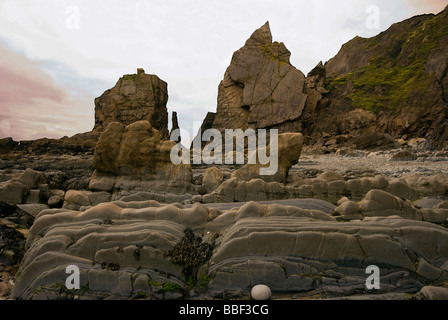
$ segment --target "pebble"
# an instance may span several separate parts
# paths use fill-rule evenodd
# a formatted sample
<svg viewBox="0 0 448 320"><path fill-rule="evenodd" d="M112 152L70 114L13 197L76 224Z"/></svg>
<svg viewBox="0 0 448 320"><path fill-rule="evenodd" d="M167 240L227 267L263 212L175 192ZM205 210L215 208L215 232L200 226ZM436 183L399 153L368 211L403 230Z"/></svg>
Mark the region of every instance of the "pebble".
<svg viewBox="0 0 448 320"><path fill-rule="evenodd" d="M271 296L271 292L270 288L266 285L262 284L258 284L253 287L251 291L251 295L254 300L269 300Z"/></svg>

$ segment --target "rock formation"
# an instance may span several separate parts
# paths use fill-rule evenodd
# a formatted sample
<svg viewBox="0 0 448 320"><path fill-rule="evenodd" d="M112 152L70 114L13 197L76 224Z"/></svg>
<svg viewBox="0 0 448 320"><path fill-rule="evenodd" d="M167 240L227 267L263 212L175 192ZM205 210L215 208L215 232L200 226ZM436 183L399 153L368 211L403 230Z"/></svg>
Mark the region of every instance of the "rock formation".
<svg viewBox="0 0 448 320"><path fill-rule="evenodd" d="M156 75L145 74L144 69L139 69L137 74L129 75L125 75L119 79L114 87L106 91L99 97L95 99L95 125L93 131L104 131L111 122L118 122L127 125L137 121L148 120L155 129L159 130L163 138L168 138L168 115L166 106L168 99L167 83L162 80Z"/></svg>
<svg viewBox="0 0 448 320"><path fill-rule="evenodd" d="M392 25L389 29L372 38L363 38L357 37L344 44L337 55L325 64L326 77L325 87L329 92L320 103L321 107L316 109L304 130L305 134L318 138L325 132L331 136L348 135L356 137L368 132L377 133L386 133L397 139L426 138L429 147L444 147L448 138L448 115L447 111L448 101L447 97L448 87L448 26L445 22L448 18L448 9L436 15L420 15Z"/></svg>
<svg viewBox="0 0 448 320"><path fill-rule="evenodd" d="M335 207L323 201L310 199L288 204L264 204L249 202L235 209L219 210L196 204L189 208L179 204L163 205L155 201L137 202L118 201L93 207L84 212L61 209L45 210L38 215L27 237L25 256L20 266L12 293L12 299L50 299L76 297L86 299L129 299L136 298L167 299L208 296L222 299L230 293L245 298L253 286L260 283L268 285L274 293L297 295L343 296L370 293L366 288L366 266L376 264L381 270L381 292L416 293L426 285L439 285L448 279L448 231L444 227L424 221L415 215L396 216L393 210L387 211L394 216L386 216L381 209L398 208L399 201L387 193L372 194L360 203L362 207L379 209L369 211L369 217L348 223L341 223L331 214ZM189 251L189 259L199 254L202 247L213 248L212 254L202 257L191 276L186 275L181 256L188 252L173 252L174 247L181 248L183 230L206 235L194 252ZM76 265L80 270L80 289L68 289L64 286L67 276L66 269L67 265ZM372 203L382 197L386 199L386 203ZM192 275L197 281L188 283Z"/></svg>
<svg viewBox="0 0 448 320"><path fill-rule="evenodd" d="M149 120L141 120L126 126L117 122L111 122L99 139L95 150L94 163L95 172L90 183L91 188L98 191L110 191L114 188L127 189L126 185L130 184L135 186L136 182L143 182L147 191L165 192L169 191L176 193L189 191L191 187L192 172L190 165L182 164L175 165L171 162L170 153L176 142L162 139L162 134L150 124Z"/></svg>
<svg viewBox="0 0 448 320"><path fill-rule="evenodd" d="M180 129L179 127L177 115L177 112L173 111L172 114L172 126L170 132L170 138L172 133L175 130ZM178 138L178 139L172 141L178 142L182 141L181 140L180 134Z"/></svg>
<svg viewBox="0 0 448 320"><path fill-rule="evenodd" d="M339 53L325 64L319 63L306 77L289 63L290 53L283 43L273 42L268 23L255 31L242 48L235 52L218 89L218 104L212 127L219 130L238 128L276 128L283 132L300 132L304 134L306 144L325 146L346 144L355 138L363 139L362 135L369 134L368 139L379 137L366 146L371 149L381 147L385 134L394 139L426 138L426 147L443 148L448 140L448 75L448 28L445 22L448 17L448 8L437 15L430 14L417 16L395 24L377 36L370 38L356 37L343 45Z"/></svg>
<svg viewBox="0 0 448 320"><path fill-rule="evenodd" d="M290 64L290 53L283 43L273 42L268 22L253 33L244 46L233 54L232 60L225 73L224 78L219 85L218 92L218 102L216 115L213 124L213 128L220 130L238 128L242 129L253 128L269 128L299 118L303 111L306 100L304 90L305 76Z"/></svg>
<svg viewBox="0 0 448 320"><path fill-rule="evenodd" d="M271 159L271 163L265 164L261 164L258 162L253 164L249 163L232 173L232 178L236 178L242 181L249 181L252 179L260 178L266 181L271 182L275 181L277 182L286 183L289 169L298 162L302 150L303 138L302 134L298 133L286 133L278 135L278 148L274 151L270 144L266 149L266 154L270 154ZM260 168L267 168L271 166L273 161L275 156L277 163L276 173L264 175L260 172Z"/></svg>

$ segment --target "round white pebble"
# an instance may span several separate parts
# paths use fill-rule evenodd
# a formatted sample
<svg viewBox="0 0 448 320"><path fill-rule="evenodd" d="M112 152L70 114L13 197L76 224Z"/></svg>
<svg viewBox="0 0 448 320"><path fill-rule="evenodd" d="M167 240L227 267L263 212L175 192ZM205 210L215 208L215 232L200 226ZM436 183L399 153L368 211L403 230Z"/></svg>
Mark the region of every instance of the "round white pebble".
<svg viewBox="0 0 448 320"><path fill-rule="evenodd" d="M269 300L271 296L271 291L269 287L263 284L259 284L259 285L254 286L251 291L251 295L254 300Z"/></svg>

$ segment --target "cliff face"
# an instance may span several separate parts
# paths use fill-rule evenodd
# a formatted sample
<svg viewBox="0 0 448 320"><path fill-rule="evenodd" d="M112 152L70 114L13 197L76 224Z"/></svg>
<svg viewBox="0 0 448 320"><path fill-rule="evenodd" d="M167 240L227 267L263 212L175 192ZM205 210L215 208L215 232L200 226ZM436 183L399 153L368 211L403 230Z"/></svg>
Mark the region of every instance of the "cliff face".
<svg viewBox="0 0 448 320"><path fill-rule="evenodd" d="M121 77L113 88L107 90L99 97L95 99L95 125L93 131L103 131L111 122L118 122L127 125L137 121L148 120L155 129L159 130L163 138L168 138L168 115L166 106L168 99L167 83L155 75L145 74L142 69L138 69L138 73Z"/></svg>
<svg viewBox="0 0 448 320"><path fill-rule="evenodd" d="M332 136L344 135L355 136L368 132L380 132L389 134L396 138L425 137L432 148L445 146L448 139L448 13L447 8L438 15L425 15L417 16L395 24L377 36L366 39L357 37L343 45L339 53L325 64L326 77L325 88L329 91L320 102L320 106L309 120L309 125L304 129L307 135L318 138L323 131Z"/></svg>

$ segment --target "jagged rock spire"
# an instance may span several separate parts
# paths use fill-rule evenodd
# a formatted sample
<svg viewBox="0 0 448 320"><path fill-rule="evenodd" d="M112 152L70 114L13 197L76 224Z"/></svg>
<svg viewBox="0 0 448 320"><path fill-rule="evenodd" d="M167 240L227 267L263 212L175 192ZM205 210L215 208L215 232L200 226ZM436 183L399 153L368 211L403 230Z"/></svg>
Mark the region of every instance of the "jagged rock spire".
<svg viewBox="0 0 448 320"><path fill-rule="evenodd" d="M301 116L306 100L306 96L303 92L304 88L304 74L289 63L290 52L283 43L273 42L269 22L267 22L252 34L243 47L234 53L230 64L218 89L218 101L217 112L213 127L219 130L229 128L252 129L267 128L297 119Z"/></svg>
<svg viewBox="0 0 448 320"><path fill-rule="evenodd" d="M269 21L267 21L263 26L258 29L254 31L250 38L246 41L246 46L255 45L263 45L272 43L272 36L270 28Z"/></svg>

